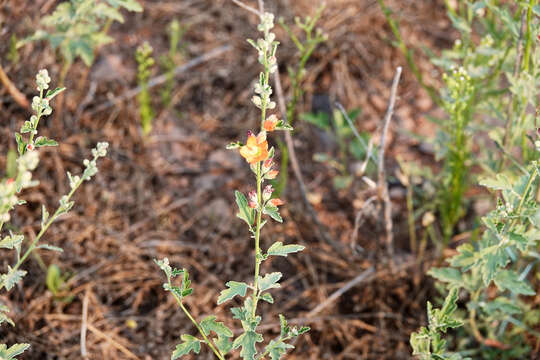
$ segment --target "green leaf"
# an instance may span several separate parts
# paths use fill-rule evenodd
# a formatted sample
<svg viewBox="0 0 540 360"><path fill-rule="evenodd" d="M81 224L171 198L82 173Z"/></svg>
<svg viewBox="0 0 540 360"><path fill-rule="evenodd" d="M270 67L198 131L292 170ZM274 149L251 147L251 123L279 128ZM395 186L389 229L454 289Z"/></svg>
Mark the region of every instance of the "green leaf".
<svg viewBox="0 0 540 360"><path fill-rule="evenodd" d="M193 336L184 333L181 337L182 343L177 345L171 356L171 360L174 360L188 354L192 351L196 354L199 354L201 346L200 344L200 340Z"/></svg>
<svg viewBox="0 0 540 360"><path fill-rule="evenodd" d="M32 123L29 121L25 121L23 125L20 130L21 133L28 133L33 131L34 129Z"/></svg>
<svg viewBox="0 0 540 360"><path fill-rule="evenodd" d="M450 259L450 263L452 266L459 267L463 268L462 271L466 271L473 265L476 260L475 256L474 247L470 244L466 243L457 247L458 255L456 255Z"/></svg>
<svg viewBox="0 0 540 360"><path fill-rule="evenodd" d="M457 269L448 267L444 268L433 268L428 271L428 275L432 276L440 281L451 284L451 285L459 287L463 286L463 280L461 272Z"/></svg>
<svg viewBox="0 0 540 360"><path fill-rule="evenodd" d="M48 90L45 97L50 101L51 100L66 89L65 87L59 87L53 90Z"/></svg>
<svg viewBox="0 0 540 360"><path fill-rule="evenodd" d="M47 244L41 244L37 246L37 248L42 249L58 252L63 252L63 249L59 247Z"/></svg>
<svg viewBox="0 0 540 360"><path fill-rule="evenodd" d="M34 145L37 147L52 146L56 146L59 144L54 140L46 138L48 137L41 136L36 139Z"/></svg>
<svg viewBox="0 0 540 360"><path fill-rule="evenodd" d="M218 348L221 353L225 355L226 354L231 351L233 343L230 339L231 338L226 337L218 336L218 338L215 342L216 347Z"/></svg>
<svg viewBox="0 0 540 360"><path fill-rule="evenodd" d="M257 354L256 343L264 341L262 335L257 333L253 331L246 331L236 339L233 343L233 349L242 348L240 354L244 360L253 360Z"/></svg>
<svg viewBox="0 0 540 360"><path fill-rule="evenodd" d="M520 280L518 274L513 271L507 270L500 270L494 280L496 285L501 291L508 290L516 294L529 295L531 296L536 294L533 288L524 280Z"/></svg>
<svg viewBox="0 0 540 360"><path fill-rule="evenodd" d="M239 214L238 212L237 217L243 220L251 227L251 226L254 222L254 210L249 207L248 202L244 194L238 191L235 191L235 195L236 201L237 204L239 209Z"/></svg>
<svg viewBox="0 0 540 360"><path fill-rule="evenodd" d="M108 3L116 8L118 7L122 7L129 11L138 12L142 12L143 10L142 6L135 0L107 0Z"/></svg>
<svg viewBox="0 0 540 360"><path fill-rule="evenodd" d="M12 346L8 349L6 344L0 344L0 359L3 360L13 360L17 359L15 357L21 354L30 347L30 344L22 343L20 344L16 344Z"/></svg>
<svg viewBox="0 0 540 360"><path fill-rule="evenodd" d="M270 356L272 360L278 360L280 359L286 354L287 350L292 349L295 347L282 341L277 342L273 340L268 344L267 349L271 349L269 353Z"/></svg>
<svg viewBox="0 0 540 360"><path fill-rule="evenodd" d="M47 287L52 294L55 296L60 289L63 283L63 280L61 276L61 271L59 267L53 264L47 268L46 283Z"/></svg>
<svg viewBox="0 0 540 360"><path fill-rule="evenodd" d="M23 270L16 270L12 269L8 264L8 273L6 274L2 274L0 278L3 285L8 291L12 289L26 274L27 272Z"/></svg>
<svg viewBox="0 0 540 360"><path fill-rule="evenodd" d="M266 205L263 210L263 213L268 215L273 219L278 222L282 223L284 221L283 220L278 211L278 208L274 206L270 205Z"/></svg>
<svg viewBox="0 0 540 360"><path fill-rule="evenodd" d="M270 255L275 256L287 256L288 254L302 251L306 248L304 246L295 244L283 245L283 243L281 242L275 242L267 251L267 255L270 256Z"/></svg>
<svg viewBox="0 0 540 360"><path fill-rule="evenodd" d="M0 303L0 325L5 322L9 323L11 326L15 326L13 320L6 315L10 310L8 307Z"/></svg>
<svg viewBox="0 0 540 360"><path fill-rule="evenodd" d="M233 298L238 295L244 297L246 294L248 286L246 283L233 281L230 281L225 284L229 289L222 290L218 299L217 304L219 305Z"/></svg>
<svg viewBox="0 0 540 360"><path fill-rule="evenodd" d="M100 3L95 6L94 11L95 14L100 17L109 19L117 21L123 24L124 20L124 19L120 12L116 9L115 8L103 3Z"/></svg>
<svg viewBox="0 0 540 360"><path fill-rule="evenodd" d="M487 187L494 190L508 190L512 189L512 184L506 175L502 174L497 174L495 178L485 178L480 180L479 184L485 187Z"/></svg>
<svg viewBox="0 0 540 360"><path fill-rule="evenodd" d="M209 316L201 321L200 325L206 336L210 335L210 332L213 331L219 336L224 337L232 337L233 335L232 331L226 326L225 326L223 322L217 322L215 316Z"/></svg>
<svg viewBox="0 0 540 360"><path fill-rule="evenodd" d="M0 241L0 249L9 249L20 248L20 246L25 236L21 235L11 235L4 237L5 238Z"/></svg>
<svg viewBox="0 0 540 360"><path fill-rule="evenodd" d="M267 293L262 294L260 297L260 299L265 301L271 304L275 303L274 302L274 300L271 294L267 292Z"/></svg>
<svg viewBox="0 0 540 360"><path fill-rule="evenodd" d="M261 292L264 291L274 288L279 288L280 286L281 285L277 282L281 279L283 273L278 272L274 272L268 274L263 277L259 277L259 282L258 286Z"/></svg>

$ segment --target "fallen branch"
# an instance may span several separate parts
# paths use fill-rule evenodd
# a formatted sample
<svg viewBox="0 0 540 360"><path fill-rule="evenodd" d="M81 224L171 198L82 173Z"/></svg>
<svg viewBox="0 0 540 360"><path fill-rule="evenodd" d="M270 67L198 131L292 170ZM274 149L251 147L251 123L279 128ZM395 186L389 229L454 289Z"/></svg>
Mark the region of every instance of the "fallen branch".
<svg viewBox="0 0 540 360"><path fill-rule="evenodd" d="M4 71L0 64L0 81L6 88L8 92L17 103L22 107L28 109L30 106L29 102L23 93L22 94L12 82Z"/></svg>
<svg viewBox="0 0 540 360"><path fill-rule="evenodd" d="M225 45L216 48L175 68L173 72L174 76L177 76L199 65L217 57L233 48L229 45ZM127 91L123 94L114 98L98 106L91 111L90 114L94 114L109 108L129 99L133 98L139 94L143 89L139 86ZM168 80L168 74L163 74L148 80L147 89L163 84Z"/></svg>

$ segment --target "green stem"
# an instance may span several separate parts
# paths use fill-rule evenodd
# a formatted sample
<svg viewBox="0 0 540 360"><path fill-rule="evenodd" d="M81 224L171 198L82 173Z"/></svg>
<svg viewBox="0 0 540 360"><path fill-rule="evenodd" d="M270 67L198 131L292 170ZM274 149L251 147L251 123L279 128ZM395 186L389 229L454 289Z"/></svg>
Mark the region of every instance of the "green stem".
<svg viewBox="0 0 540 360"><path fill-rule="evenodd" d="M220 360L224 360L225 358L213 343L205 334L203 330L198 323L193 317L188 310L184 305L177 295L173 293L173 295L175 298L180 307L191 321L197 329L203 338L206 344L211 348L214 353Z"/></svg>
<svg viewBox="0 0 540 360"><path fill-rule="evenodd" d="M253 299L252 318L255 318L259 294L258 289L258 283L260 268L261 259L260 248L260 233L262 214L263 201L262 196L262 186L261 165L260 161L257 165L257 192L258 206L256 223L255 238L255 269L254 276Z"/></svg>
<svg viewBox="0 0 540 360"><path fill-rule="evenodd" d="M529 0L529 6L527 12L526 25L527 29L526 38L526 42L523 60L523 68L524 72L529 72L530 58L532 44L531 27L532 13L532 9L537 0Z"/></svg>
<svg viewBox="0 0 540 360"><path fill-rule="evenodd" d="M18 261L13 268L12 271L16 271L33 251L34 251L37 245L41 238L55 220L60 215L61 207L60 206L41 229L38 234L24 254ZM66 202L70 202L69 201L74 193L84 180L82 177L81 178L68 194ZM0 284L0 289L4 287L4 280Z"/></svg>

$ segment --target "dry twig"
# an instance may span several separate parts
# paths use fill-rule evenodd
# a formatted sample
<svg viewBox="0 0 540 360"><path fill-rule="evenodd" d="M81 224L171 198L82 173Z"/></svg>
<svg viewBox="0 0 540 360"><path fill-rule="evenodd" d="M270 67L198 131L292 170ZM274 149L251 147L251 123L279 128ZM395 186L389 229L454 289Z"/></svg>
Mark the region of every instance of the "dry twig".
<svg viewBox="0 0 540 360"><path fill-rule="evenodd" d="M323 226L319 219L317 214L311 205L308 199L305 185L295 151L294 146L290 132L286 130L285 135L285 139L293 171L298 182L302 198L306 208L316 226L319 231L319 235L323 241L327 243L341 256L345 259L348 259L343 250L343 246L332 239ZM286 106L279 73L277 70L274 75L276 91L279 107L283 117L284 117L283 121L287 123L286 114Z"/></svg>
<svg viewBox="0 0 540 360"><path fill-rule="evenodd" d="M4 71L1 65L0 66L0 81L6 88L9 93L18 104L22 107L27 109L30 105L24 94L21 93L17 88L11 81L8 76Z"/></svg>
<svg viewBox="0 0 540 360"><path fill-rule="evenodd" d="M83 301L82 316L81 326L80 343L80 349L81 355L83 358L87 358L86 340L87 326L88 310L89 294L90 290L87 286L84 297Z"/></svg>
<svg viewBox="0 0 540 360"><path fill-rule="evenodd" d="M255 14L258 16L260 16L262 12L260 12L254 8L249 6L238 0L232 0L235 4L245 9L246 10ZM260 4L259 5L260 7Z"/></svg>
<svg viewBox="0 0 540 360"><path fill-rule="evenodd" d="M386 235L386 244L391 263L393 260L394 251L393 242L393 227L391 215L391 205L385 171L384 162L386 140L390 122L393 114L397 93L397 89L403 68L398 67L392 83L391 91L388 108L384 120L379 148L378 171L378 199L384 203L384 216Z"/></svg>

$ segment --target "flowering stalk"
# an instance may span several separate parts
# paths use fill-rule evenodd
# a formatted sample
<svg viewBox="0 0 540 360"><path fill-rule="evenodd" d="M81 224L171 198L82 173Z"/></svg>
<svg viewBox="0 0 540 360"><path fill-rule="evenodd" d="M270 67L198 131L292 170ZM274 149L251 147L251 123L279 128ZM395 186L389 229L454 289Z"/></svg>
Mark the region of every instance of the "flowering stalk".
<svg viewBox="0 0 540 360"><path fill-rule="evenodd" d="M38 166L39 158L37 148L45 146L57 146L57 141L42 136L34 137L38 133L37 128L41 118L52 113L50 101L64 90L64 88L58 88L54 90L48 90L50 81L47 70L40 70L36 77L37 89L40 95L33 97L32 108L35 114L25 121L19 133L15 133L15 137L19 156L16 161L16 168L8 179L0 180L0 232L5 222L10 221L10 212L14 207L26 203L17 196L22 190L37 185L38 181L32 180L32 172ZM25 251L21 253L24 235L11 233L0 239L0 249L16 250L17 262L12 266L8 265L6 273L0 274L0 290L4 288L9 292L28 272L19 269L25 261L36 249L43 249L62 252L61 248L45 244L40 244L40 240L51 225L60 216L68 212L73 207L74 203L71 199L74 193L84 181L88 180L98 172L97 165L97 159L106 155L108 143L98 143L96 148L92 150L93 160L84 160L85 170L81 176L72 176L68 171L68 176L71 190L68 194L61 197L59 206L51 217L45 206L42 206L41 230ZM30 346L29 344L15 344L8 348L6 344L0 344L0 357L13 360ZM14 326L15 324L6 314L10 309L0 303L0 324L6 322ZM29 133L28 139L24 139L23 134Z"/></svg>
<svg viewBox="0 0 540 360"><path fill-rule="evenodd" d="M285 342L308 331L309 327L289 327L284 317L280 314L281 334L278 339L269 341L262 353L257 348L257 344L264 340L262 334L257 333L257 328L262 319L257 313L257 306L260 300L273 303L273 296L267 291L280 287L279 281L283 275L279 272L274 272L261 276L261 263L271 256L282 256L301 251L305 247L295 244L285 245L281 242L276 242L263 253L260 246L261 230L266 222L262 215L266 215L276 221L283 222L277 207L285 203L277 198L272 198L275 189L270 185L265 186L264 181L277 178L279 172L273 168L275 149L268 146L267 134L277 130L292 130L290 126L285 124L274 115L267 116L267 111L275 108L276 104L271 99L272 89L269 84L269 76L278 69L275 55L278 44L275 40L275 34L270 31L274 25L274 15L266 13L260 15L261 22L258 28L263 34L263 38L256 41L247 40L258 52L258 59L263 68L255 87L252 102L261 110L261 125L258 134L248 131L246 144L238 142L228 145L227 149L239 149L239 153L249 164L256 179L255 189L251 190L247 196L236 190L235 195L239 210L237 217L245 221L248 226L255 244L254 278L252 284L234 281L227 282L225 290L221 291L217 301L219 305L238 296L245 298L243 306L230 309L234 318L241 321L243 333L232 341L233 332L222 323L216 322L215 316L209 316L198 322L191 316L181 301L192 293L187 276L187 270L171 269L167 259L156 262L167 276L169 281L163 285L165 289L172 292L183 310L198 330L203 339L184 334L172 355L171 360L177 359L192 352L198 355L202 343L207 344L219 359L225 359L227 354L234 349L240 349L240 356L245 360L265 359L268 355L273 359L279 359L294 346ZM181 287L172 285L171 278L180 274L184 276ZM217 339L210 339L211 331L217 335ZM248 295L248 288L252 293Z"/></svg>

